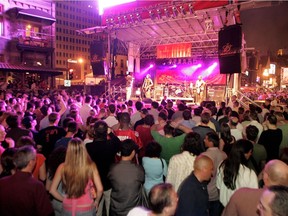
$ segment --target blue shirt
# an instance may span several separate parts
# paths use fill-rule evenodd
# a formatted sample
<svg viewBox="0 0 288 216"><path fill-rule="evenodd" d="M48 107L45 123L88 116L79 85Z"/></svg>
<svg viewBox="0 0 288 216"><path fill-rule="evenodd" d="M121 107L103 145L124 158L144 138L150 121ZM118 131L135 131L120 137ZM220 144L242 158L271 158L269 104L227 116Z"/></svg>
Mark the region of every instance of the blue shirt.
<svg viewBox="0 0 288 216"><path fill-rule="evenodd" d="M142 162L145 172L145 180L144 187L147 193L148 194L152 187L157 184L162 183L163 183L163 173L165 177L167 174L167 165L165 160L163 158L162 161L164 166L164 170L162 167L162 164L159 158L157 158L143 157Z"/></svg>

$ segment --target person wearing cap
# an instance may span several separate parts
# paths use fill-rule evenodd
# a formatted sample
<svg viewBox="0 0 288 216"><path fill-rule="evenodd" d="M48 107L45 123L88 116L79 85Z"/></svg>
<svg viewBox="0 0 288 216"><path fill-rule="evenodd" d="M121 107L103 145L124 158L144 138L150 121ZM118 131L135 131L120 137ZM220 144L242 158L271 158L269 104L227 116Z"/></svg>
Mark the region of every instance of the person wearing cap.
<svg viewBox="0 0 288 216"><path fill-rule="evenodd" d="M111 183L112 189L111 194L110 211L109 216L126 216L130 210L140 204L139 202L141 193L139 193L143 184L145 180L145 175L143 167L132 162L138 150L137 144L131 139L127 139L122 142L121 147L121 161L118 163L113 165L110 170L107 176Z"/></svg>

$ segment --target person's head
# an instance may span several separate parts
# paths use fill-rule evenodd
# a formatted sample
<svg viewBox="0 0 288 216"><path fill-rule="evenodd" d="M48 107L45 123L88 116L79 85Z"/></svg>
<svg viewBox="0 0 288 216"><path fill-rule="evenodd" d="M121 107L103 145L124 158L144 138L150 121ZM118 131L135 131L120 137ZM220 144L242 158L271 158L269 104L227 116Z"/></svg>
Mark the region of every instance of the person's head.
<svg viewBox="0 0 288 216"><path fill-rule="evenodd" d="M101 120L98 120L94 125L94 138L97 139L106 140L107 138L108 126L106 122Z"/></svg>
<svg viewBox="0 0 288 216"><path fill-rule="evenodd" d="M267 120L270 125L272 125L276 126L277 124L277 117L275 115L271 114L270 114L267 116Z"/></svg>
<svg viewBox="0 0 288 216"><path fill-rule="evenodd" d="M67 132L69 132L75 134L77 133L78 129L78 124L74 121L70 121L67 126Z"/></svg>
<svg viewBox="0 0 288 216"><path fill-rule="evenodd" d="M84 103L91 104L92 98L92 96L91 95L87 95L85 98Z"/></svg>
<svg viewBox="0 0 288 216"><path fill-rule="evenodd" d="M224 111L224 115L229 116L232 111L232 108L230 107L225 107Z"/></svg>
<svg viewBox="0 0 288 216"><path fill-rule="evenodd" d="M76 121L71 117L67 117L63 120L62 124L64 129L67 129L69 122L74 121Z"/></svg>
<svg viewBox="0 0 288 216"><path fill-rule="evenodd" d="M158 121L167 121L168 117L168 115L164 112L160 111L162 112L159 112L158 117Z"/></svg>
<svg viewBox="0 0 288 216"><path fill-rule="evenodd" d="M198 77L198 80L202 80L202 76L200 74Z"/></svg>
<svg viewBox="0 0 288 216"><path fill-rule="evenodd" d="M265 186L278 185L283 185L288 186L288 165L282 161L278 160L275 159L268 162L265 166L263 174L263 179Z"/></svg>
<svg viewBox="0 0 288 216"><path fill-rule="evenodd" d="M181 102L177 104L177 107L179 111L184 111L186 108L185 104L184 104Z"/></svg>
<svg viewBox="0 0 288 216"><path fill-rule="evenodd" d="M128 112L122 112L120 116L120 117L119 121L120 125L129 125L130 123L130 116Z"/></svg>
<svg viewBox="0 0 288 216"><path fill-rule="evenodd" d="M36 119L35 119L31 116L27 116L23 118L21 122L21 124L25 127L23 128L30 129L35 127L37 123Z"/></svg>
<svg viewBox="0 0 288 216"><path fill-rule="evenodd" d="M251 141L254 142L256 142L259 131L259 130L256 126L252 125L248 125L246 128L245 133L246 131L246 138Z"/></svg>
<svg viewBox="0 0 288 216"><path fill-rule="evenodd" d="M205 125L207 125L209 123L211 115L210 117L210 114L207 112L203 112L201 115L201 123Z"/></svg>
<svg viewBox="0 0 288 216"><path fill-rule="evenodd" d="M53 111L50 115L49 113L48 120L50 124L58 124L58 123L60 119L60 117L58 113L54 112Z"/></svg>
<svg viewBox="0 0 288 216"><path fill-rule="evenodd" d="M2 153L1 158L1 165L3 170L2 173L3 171L6 175L10 175L13 173L11 172L14 168L15 170L15 165L13 159L14 156L17 150L15 149L17 148L8 148Z"/></svg>
<svg viewBox="0 0 288 216"><path fill-rule="evenodd" d="M192 119L191 111L187 109L183 111L182 115L184 120L188 120Z"/></svg>
<svg viewBox="0 0 288 216"><path fill-rule="evenodd" d="M123 157L127 158L128 160L132 160L134 157L136 153L137 150L138 152L138 145L131 139L128 139L124 140L121 144L121 155L123 160Z"/></svg>
<svg viewBox="0 0 288 216"><path fill-rule="evenodd" d="M140 111L143 107L143 103L139 101L136 101L135 106L137 111Z"/></svg>
<svg viewBox="0 0 288 216"><path fill-rule="evenodd" d="M149 114L145 116L144 119L144 124L147 125L151 126L154 125L154 117L150 114Z"/></svg>
<svg viewBox="0 0 288 216"><path fill-rule="evenodd" d="M30 172L32 172L36 164L36 151L32 146L28 145L26 146L24 146L17 149L17 151L14 155L13 159L16 169L20 170L24 170Z"/></svg>
<svg viewBox="0 0 288 216"><path fill-rule="evenodd" d="M114 114L116 112L116 108L115 104L110 104L108 107L109 112L112 114Z"/></svg>
<svg viewBox="0 0 288 216"><path fill-rule="evenodd" d="M194 166L194 174L198 180L198 181L202 182L204 181L208 181L211 179L213 172L213 168L214 168L212 159L205 155L200 155L195 159Z"/></svg>
<svg viewBox="0 0 288 216"><path fill-rule="evenodd" d="M288 208L287 201L288 203L288 188L287 186L277 185L273 185L275 186L268 187L263 193L258 204L257 209L260 216L287 216Z"/></svg>
<svg viewBox="0 0 288 216"><path fill-rule="evenodd" d="M165 215L170 216L174 215L176 210L178 201L178 197L176 192L171 184L165 183L160 183L162 184L158 184L153 187L152 188L149 193L149 202L151 211L155 214L161 214Z"/></svg>
<svg viewBox="0 0 288 216"><path fill-rule="evenodd" d="M148 109L144 108L142 108L140 112L141 118L144 118L148 113L149 115Z"/></svg>
<svg viewBox="0 0 288 216"><path fill-rule="evenodd" d="M171 123L169 120L164 127L164 134L167 135L173 135L174 131L174 128L170 125Z"/></svg>
<svg viewBox="0 0 288 216"><path fill-rule="evenodd" d="M155 109L158 109L159 105L160 104L156 101L152 101L151 106L152 107Z"/></svg>
<svg viewBox="0 0 288 216"><path fill-rule="evenodd" d="M153 158L154 157L155 157L159 158L160 156L160 154L162 150L162 148L160 144L154 141L150 142L149 142L146 147L145 152L145 156Z"/></svg>
<svg viewBox="0 0 288 216"><path fill-rule="evenodd" d="M35 148L36 147L36 143L35 142L31 137L27 136L21 136L16 143L15 147L18 148L23 146L27 146L27 145L31 146Z"/></svg>
<svg viewBox="0 0 288 216"><path fill-rule="evenodd" d="M194 109L194 115L196 116L200 116L202 112L201 108L198 107Z"/></svg>
<svg viewBox="0 0 288 216"><path fill-rule="evenodd" d="M188 152L193 154L194 155L198 155L202 152L201 147L201 138L199 134L195 132L190 132L185 136L183 144L181 148L182 148L182 151L188 151Z"/></svg>
<svg viewBox="0 0 288 216"><path fill-rule="evenodd" d="M18 115L14 114L12 114L8 116L6 120L6 122L9 128L15 128L19 126L19 119Z"/></svg>
<svg viewBox="0 0 288 216"><path fill-rule="evenodd" d="M214 132L210 132L208 133L207 133L204 140L205 146L209 148L210 147L219 147L219 136Z"/></svg>

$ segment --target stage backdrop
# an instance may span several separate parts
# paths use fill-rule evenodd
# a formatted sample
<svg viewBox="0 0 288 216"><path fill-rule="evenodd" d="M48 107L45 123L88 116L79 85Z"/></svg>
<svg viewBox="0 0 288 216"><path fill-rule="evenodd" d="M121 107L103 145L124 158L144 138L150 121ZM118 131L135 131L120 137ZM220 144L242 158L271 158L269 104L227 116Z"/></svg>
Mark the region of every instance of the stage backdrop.
<svg viewBox="0 0 288 216"><path fill-rule="evenodd" d="M196 80L197 80L199 75L201 75L206 83L207 84L212 85L210 84L221 85L226 85L226 75L224 74L220 74L219 69L219 63L217 62L211 62L210 64L206 64L204 63L197 65L181 65L173 68L173 66L156 66L155 77L155 83L160 84L183 84L192 82L195 84Z"/></svg>

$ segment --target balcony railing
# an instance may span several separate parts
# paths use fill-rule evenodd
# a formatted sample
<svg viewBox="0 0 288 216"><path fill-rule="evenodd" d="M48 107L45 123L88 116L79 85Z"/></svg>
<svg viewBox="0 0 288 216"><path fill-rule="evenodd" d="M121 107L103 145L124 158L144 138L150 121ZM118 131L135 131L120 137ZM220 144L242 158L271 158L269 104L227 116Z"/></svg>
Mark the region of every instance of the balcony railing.
<svg viewBox="0 0 288 216"><path fill-rule="evenodd" d="M39 47L48 48L53 48L53 43L54 39L53 35L45 34L46 33L32 32L28 32L31 34L27 34L27 32L28 31L19 29L18 32L19 32L18 37L18 41L19 45L23 45ZM27 36L28 35L30 36Z"/></svg>

